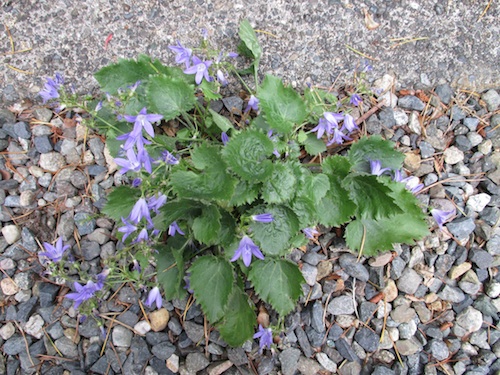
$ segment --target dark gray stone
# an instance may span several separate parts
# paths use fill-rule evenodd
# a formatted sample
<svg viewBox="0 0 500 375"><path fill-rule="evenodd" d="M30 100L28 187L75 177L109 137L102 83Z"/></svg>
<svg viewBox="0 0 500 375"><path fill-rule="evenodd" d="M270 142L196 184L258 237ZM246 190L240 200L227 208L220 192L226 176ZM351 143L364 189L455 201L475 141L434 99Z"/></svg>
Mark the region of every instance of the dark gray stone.
<svg viewBox="0 0 500 375"><path fill-rule="evenodd" d="M369 352L375 352L378 348L380 337L376 333L369 329L365 327L363 327L355 334L354 338L359 345L364 349Z"/></svg>
<svg viewBox="0 0 500 375"><path fill-rule="evenodd" d="M204 328L203 326L190 321L185 321L184 324L184 328L187 335L193 342L197 343L201 341L203 339L204 335Z"/></svg>
<svg viewBox="0 0 500 375"><path fill-rule="evenodd" d="M420 99L415 96L411 95L407 95L407 96L400 97L398 100L398 106L404 109L410 110L421 111L425 109L425 105Z"/></svg>
<svg viewBox="0 0 500 375"><path fill-rule="evenodd" d="M469 118L465 118L463 121L463 124L471 131L476 131L479 123L479 119L470 117Z"/></svg>
<svg viewBox="0 0 500 375"><path fill-rule="evenodd" d="M395 375L396 373L396 372L389 368L384 366L376 366L372 373L370 374L375 375Z"/></svg>
<svg viewBox="0 0 500 375"><path fill-rule="evenodd" d="M451 117L453 121L459 121L465 118L466 116L465 112L459 107L457 105L453 105L450 112L450 117Z"/></svg>
<svg viewBox="0 0 500 375"><path fill-rule="evenodd" d="M478 268L482 269L486 269L490 267L491 267L493 260L493 256L489 253L486 251L476 247L474 247L469 250L469 258L472 262L476 264Z"/></svg>
<svg viewBox="0 0 500 375"><path fill-rule="evenodd" d="M448 347L444 341L436 339L432 339L428 344L428 350L430 351L434 358L438 360L438 361L442 361L449 357L449 351Z"/></svg>
<svg viewBox="0 0 500 375"><path fill-rule="evenodd" d="M26 352L26 343L22 335L15 335L10 338L6 340L3 346L3 353L7 355L16 355L22 352ZM31 344L32 340L30 335L26 335L26 339L29 345Z"/></svg>
<svg viewBox="0 0 500 375"><path fill-rule="evenodd" d="M471 150L473 146L470 140L464 135L458 135L455 139L455 146L460 150L465 152Z"/></svg>
<svg viewBox="0 0 500 375"><path fill-rule="evenodd" d="M149 345L154 346L160 344L160 343L169 341L169 337L167 333L163 332L155 332L151 331L146 334L146 340Z"/></svg>
<svg viewBox="0 0 500 375"><path fill-rule="evenodd" d="M31 137L31 131L29 125L25 122L17 122L16 124L15 122L13 129L16 137L22 138L25 139L30 139Z"/></svg>
<svg viewBox="0 0 500 375"><path fill-rule="evenodd" d="M82 336L88 338L101 336L101 330L95 319L91 318L87 318L86 320L79 325L79 329L78 333Z"/></svg>
<svg viewBox="0 0 500 375"><path fill-rule="evenodd" d="M274 370L275 364L274 358L272 357L262 357L257 369L259 375L266 375L270 373Z"/></svg>
<svg viewBox="0 0 500 375"><path fill-rule="evenodd" d="M435 92L443 103L445 104L449 104L454 94L453 90L449 84L440 84L442 85L438 85L435 89Z"/></svg>
<svg viewBox="0 0 500 375"><path fill-rule="evenodd" d="M100 357L101 347L102 346L97 343L92 343L88 348L85 357L85 368L89 368L94 364L95 364Z"/></svg>
<svg viewBox="0 0 500 375"><path fill-rule="evenodd" d="M361 303L359 311L361 321L365 322L372 317L374 313L377 309L377 304L366 301L365 301Z"/></svg>
<svg viewBox="0 0 500 375"><path fill-rule="evenodd" d="M169 342L163 342L161 343L156 345L151 348L151 351L153 355L162 360L167 360L171 355L175 353L176 349L174 345Z"/></svg>
<svg viewBox="0 0 500 375"><path fill-rule="evenodd" d="M248 358L243 348L228 348L227 353L228 358L234 365L238 366L242 366L248 364Z"/></svg>
<svg viewBox="0 0 500 375"><path fill-rule="evenodd" d="M19 182L13 179L9 179L7 180L0 180L0 189L7 190L14 190L18 188L19 186Z"/></svg>
<svg viewBox="0 0 500 375"><path fill-rule="evenodd" d="M468 217L464 217L459 219L454 220L446 225L448 229L453 235L455 237L459 239L463 239L468 237L474 230L476 226L473 218Z"/></svg>
<svg viewBox="0 0 500 375"><path fill-rule="evenodd" d="M42 135L44 136L35 137L33 141L34 143L35 148L40 154L47 153L53 151L53 148L52 143L48 135Z"/></svg>
<svg viewBox="0 0 500 375"><path fill-rule="evenodd" d="M240 114L242 113L243 109L243 100L238 96L233 96L222 99L222 101L227 110L235 114L241 115Z"/></svg>
<svg viewBox="0 0 500 375"><path fill-rule="evenodd" d="M118 355L112 350L111 349L107 349L105 353L107 359L113 370L117 373L121 372L122 367L127 357L126 353L124 352L119 352Z"/></svg>
<svg viewBox="0 0 500 375"><path fill-rule="evenodd" d="M297 372L298 362L300 355L300 350L296 348L287 348L280 353L278 357L281 364L281 371L283 375L293 375Z"/></svg>
<svg viewBox="0 0 500 375"><path fill-rule="evenodd" d="M78 229L79 234L82 236L87 235L91 233L95 230L96 225L96 221L95 220L89 213L83 212L79 212L74 215L74 220L76 225Z"/></svg>
<svg viewBox="0 0 500 375"><path fill-rule="evenodd" d="M177 336L181 334L182 330L182 326L179 321L176 317L171 317L168 323L168 327L173 334Z"/></svg>
<svg viewBox="0 0 500 375"><path fill-rule="evenodd" d="M422 141L421 141L419 145L420 152L422 159L426 159L431 157L435 152L435 150L428 142Z"/></svg>
<svg viewBox="0 0 500 375"><path fill-rule="evenodd" d="M344 358L351 362L360 362L360 359L354 351L349 343L348 343L346 339L342 338L335 342L336 348L340 355Z"/></svg>
<svg viewBox="0 0 500 375"><path fill-rule="evenodd" d="M193 353L190 353L187 355L185 364L188 371L195 373L202 370L207 367L210 363L206 357L201 353L197 352Z"/></svg>
<svg viewBox="0 0 500 375"><path fill-rule="evenodd" d="M18 309L16 317L17 322L26 323L34 310L38 300L38 297L34 296L35 297L32 297L27 301L18 305Z"/></svg>
<svg viewBox="0 0 500 375"><path fill-rule="evenodd" d="M301 326L298 326L294 331L304 355L308 358L312 356L314 352L309 341L307 336L305 332Z"/></svg>
<svg viewBox="0 0 500 375"><path fill-rule="evenodd" d="M324 309L323 305L321 301L317 300L314 304L312 308L311 315L311 326L318 332L325 332L325 325L323 321L323 315Z"/></svg>
<svg viewBox="0 0 500 375"><path fill-rule="evenodd" d="M91 176L99 176L97 175L103 174L107 172L107 168L106 167L95 164L93 165L87 166L86 169L87 173Z"/></svg>
<svg viewBox="0 0 500 375"><path fill-rule="evenodd" d="M94 241L91 241L85 240L81 242L81 252L85 260L89 261L94 259L98 257L100 255L101 249L98 243Z"/></svg>
<svg viewBox="0 0 500 375"><path fill-rule="evenodd" d="M351 254L346 253L340 256L339 262L341 267L343 268L346 273L352 277L364 282L368 281L369 277L369 273L365 266L357 261L357 257Z"/></svg>
<svg viewBox="0 0 500 375"><path fill-rule="evenodd" d="M103 356L96 361L89 370L93 372L101 375L108 374L109 369L108 360L106 356Z"/></svg>
<svg viewBox="0 0 500 375"><path fill-rule="evenodd" d="M117 317L117 321L119 321L131 327L132 327L139 321L139 317L134 313L129 310L128 310L124 312Z"/></svg>
<svg viewBox="0 0 500 375"><path fill-rule="evenodd" d="M63 336L64 332L62 325L61 326L60 322L56 322L50 325L46 328L46 332L50 335L53 340L56 340Z"/></svg>
<svg viewBox="0 0 500 375"><path fill-rule="evenodd" d="M39 284L39 292L40 306L42 307L46 307L51 306L53 302L55 297L58 293L60 288L58 285L49 283L48 283L43 282Z"/></svg>
<svg viewBox="0 0 500 375"><path fill-rule="evenodd" d="M439 298L443 299L441 300L449 301L454 303L458 303L462 302L465 298L464 294L459 288L448 285L445 285L445 286L442 291L438 293Z"/></svg>
<svg viewBox="0 0 500 375"><path fill-rule="evenodd" d="M396 125L396 121L394 116L394 112L392 108L390 107L385 107L383 110L378 113L379 120L382 122L385 127L390 128L391 128Z"/></svg>
<svg viewBox="0 0 500 375"><path fill-rule="evenodd" d="M141 364L147 363L151 356L148 346L144 338L137 336L133 336L131 344L131 350L134 356L134 363L143 365Z"/></svg>

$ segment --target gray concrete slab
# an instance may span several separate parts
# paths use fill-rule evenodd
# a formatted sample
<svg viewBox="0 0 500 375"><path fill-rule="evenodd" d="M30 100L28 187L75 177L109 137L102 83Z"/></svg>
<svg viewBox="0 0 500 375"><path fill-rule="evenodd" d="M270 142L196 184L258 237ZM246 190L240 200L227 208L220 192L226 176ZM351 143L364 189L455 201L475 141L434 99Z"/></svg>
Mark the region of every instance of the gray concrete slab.
<svg viewBox="0 0 500 375"><path fill-rule="evenodd" d="M133 57L142 52L172 63L174 55L166 48L178 39L186 46L198 44L201 28L206 28L216 45L227 51L236 49L239 20L247 17L253 26L262 31L258 36L264 51L261 72L275 74L301 86L308 76L315 83L330 83L339 76L346 79L362 58L346 46L351 47L373 58L374 78L393 71L403 87L431 86L446 82L479 90L500 85L499 40L499 3L495 0L481 17L489 1L433 0L374 0L370 1L326 0L293 1L277 0L174 0L170 1L150 0L100 0L88 1L66 0L2 0L0 21L9 28L17 50L32 48L29 52L9 55L10 43L5 29L0 32L1 45L0 84L3 101L16 97L33 96L43 85L43 78L59 71L81 91L90 90L97 85L91 74L102 66L121 57ZM364 11L369 12L380 26L374 30L368 30L365 21ZM105 40L111 32L113 36L105 50ZM408 43L399 38L423 38Z"/></svg>

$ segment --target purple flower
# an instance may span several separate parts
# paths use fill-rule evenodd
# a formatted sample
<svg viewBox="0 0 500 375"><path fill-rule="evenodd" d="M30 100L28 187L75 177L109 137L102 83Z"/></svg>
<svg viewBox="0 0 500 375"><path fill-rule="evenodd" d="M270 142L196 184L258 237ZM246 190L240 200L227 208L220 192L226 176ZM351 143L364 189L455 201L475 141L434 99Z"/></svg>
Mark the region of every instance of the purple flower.
<svg viewBox="0 0 500 375"><path fill-rule="evenodd" d="M343 128L345 128L349 133L359 129L354 119L351 115L347 114L345 114L344 117Z"/></svg>
<svg viewBox="0 0 500 375"><path fill-rule="evenodd" d="M183 47L179 41L177 41L177 46L169 46L168 48L172 50L176 55L175 59L176 63L180 64L185 63L187 69L190 65L190 59L192 54L192 50L187 48Z"/></svg>
<svg viewBox="0 0 500 375"><path fill-rule="evenodd" d="M128 122L134 123L134 130L130 133L136 136L141 133L143 128L151 137L154 137L154 131L153 127L151 123L160 121L164 117L159 114L147 114L147 110L145 106L137 116L133 116L127 115L124 116L125 120Z"/></svg>
<svg viewBox="0 0 500 375"><path fill-rule="evenodd" d="M229 52L228 55L228 57L235 58L239 56L239 54L234 52Z"/></svg>
<svg viewBox="0 0 500 375"><path fill-rule="evenodd" d="M151 307L154 301L156 303L156 307L159 309L163 308L162 307L162 302L163 304L162 297L160 291L158 287L155 287L150 290L147 299L145 303L148 307Z"/></svg>
<svg viewBox="0 0 500 375"><path fill-rule="evenodd" d="M252 259L252 255L260 259L264 259L264 256L257 245L255 245L253 241L247 236L245 235L240 242L239 246L235 252L234 256L230 260L232 263L241 257L245 266L248 267L250 264Z"/></svg>
<svg viewBox="0 0 500 375"><path fill-rule="evenodd" d="M263 214L251 215L252 220L256 222L269 223L273 221L273 215L269 213L265 213Z"/></svg>
<svg viewBox="0 0 500 375"><path fill-rule="evenodd" d="M433 209L431 210L431 214L441 229L443 228L443 224L446 222L456 214L456 210L454 207L453 209L449 211L445 211L437 209Z"/></svg>
<svg viewBox="0 0 500 375"><path fill-rule="evenodd" d="M405 188L414 194L417 194L424 186L424 184L420 183L420 181L418 177L414 176L410 176L400 181L406 184Z"/></svg>
<svg viewBox="0 0 500 375"><path fill-rule="evenodd" d="M315 236L319 235L319 232L314 228L305 228L301 231L310 239L315 239Z"/></svg>
<svg viewBox="0 0 500 375"><path fill-rule="evenodd" d="M273 342L273 339L272 332L271 328L264 328L259 324L258 332L253 335L253 338L259 338L259 345L261 352L267 345L268 349L270 349Z"/></svg>
<svg viewBox="0 0 500 375"><path fill-rule="evenodd" d="M164 150L163 152L162 150L162 160L168 164L173 165L179 164L179 163L178 159L173 156L168 150Z"/></svg>
<svg viewBox="0 0 500 375"><path fill-rule="evenodd" d="M74 287L76 291L71 293L66 294L66 298L74 300L74 308L77 309L80 304L88 300L93 297L95 293L98 289L95 283L89 280L86 285L83 286L77 282L74 282Z"/></svg>
<svg viewBox="0 0 500 375"><path fill-rule="evenodd" d="M131 91L131 93L135 92L139 85L140 85L141 81L140 80L136 81L133 85L128 86L128 87Z"/></svg>
<svg viewBox="0 0 500 375"><path fill-rule="evenodd" d="M135 188L139 187L142 183L142 179L140 178L135 178L132 182L131 186Z"/></svg>
<svg viewBox="0 0 500 375"><path fill-rule="evenodd" d="M250 111L251 109L255 111L256 112L258 112L259 108L259 99L254 96L255 95L251 95L251 96L246 107L244 112L246 113Z"/></svg>
<svg viewBox="0 0 500 375"><path fill-rule="evenodd" d="M51 260L53 262L59 262L62 258L63 255L66 250L70 248L70 245L64 245L63 247L63 240L60 236L56 243L56 246L51 245L50 243L44 242L43 245L46 251L45 252L41 252L40 255L45 256Z"/></svg>
<svg viewBox="0 0 500 375"><path fill-rule="evenodd" d="M141 271L141 267L139 263L135 258L133 261L133 265L132 270L136 271L140 273Z"/></svg>
<svg viewBox="0 0 500 375"><path fill-rule="evenodd" d="M110 272L111 271L107 268L97 275L97 282L95 285L95 291L101 290L104 286L104 283L106 279Z"/></svg>
<svg viewBox="0 0 500 375"><path fill-rule="evenodd" d="M96 106L95 109L96 113L97 112L101 110L103 105L102 102L103 101L99 101Z"/></svg>
<svg viewBox="0 0 500 375"><path fill-rule="evenodd" d="M134 128L131 132L120 135L115 139L120 140L125 140L125 143L123 147L126 150L133 148L136 144L138 151L144 150L144 145L151 144L151 142L144 138L142 133L142 129L138 127L134 127Z"/></svg>
<svg viewBox="0 0 500 375"><path fill-rule="evenodd" d="M204 40L207 40L208 38L208 30L206 28L202 28L201 31L202 35Z"/></svg>
<svg viewBox="0 0 500 375"><path fill-rule="evenodd" d="M48 77L44 87L44 88L39 94L42 98L44 104L48 101L52 99L56 99L60 97L59 96L58 90L61 88L59 87L64 83L64 79L60 73L56 73L54 79Z"/></svg>
<svg viewBox="0 0 500 375"><path fill-rule="evenodd" d="M139 223L140 222L142 218L146 218L147 222L153 225L153 223L151 219L150 212L146 201L145 198L140 198L136 203L133 208L129 216L130 220L135 223Z"/></svg>
<svg viewBox="0 0 500 375"><path fill-rule="evenodd" d="M186 286L185 284L184 289L186 289L191 295L194 291L191 289L190 284L190 273L188 272L184 278L183 278L185 282Z"/></svg>
<svg viewBox="0 0 500 375"><path fill-rule="evenodd" d="M149 209L154 211L157 215L159 212L159 208L163 206L166 202L168 197L161 193L158 193L158 196L154 196L150 197L148 201L148 205Z"/></svg>
<svg viewBox="0 0 500 375"><path fill-rule="evenodd" d="M327 146L331 146L333 144L341 144L345 141L343 140L351 140L351 138L343 133L342 131L337 128L334 128L333 131L333 135L331 139L327 144Z"/></svg>
<svg viewBox="0 0 500 375"><path fill-rule="evenodd" d="M127 220L122 217L121 219L125 226L118 228L118 231L124 234L122 238L122 242L124 242L128 236L137 230L137 227L128 222Z"/></svg>
<svg viewBox="0 0 500 375"><path fill-rule="evenodd" d="M350 98L350 104L356 106L358 106L362 101L362 99L360 95L356 93L354 93Z"/></svg>
<svg viewBox="0 0 500 375"><path fill-rule="evenodd" d="M186 74L196 74L195 79L196 84L200 84L203 78L210 82L213 79L209 76L208 69L212 63L212 61L201 61L198 57L193 55L192 59L193 63L193 66L189 67L183 71Z"/></svg>
<svg viewBox="0 0 500 375"><path fill-rule="evenodd" d="M134 243L144 242L148 240L149 238L148 233L146 229L147 228L143 228L139 233L137 237L133 242Z"/></svg>
<svg viewBox="0 0 500 375"><path fill-rule="evenodd" d="M370 166L371 172L369 172L373 175L379 176L383 174L384 172L392 170L389 168L382 168L381 166L381 162L378 160L370 160Z"/></svg>
<svg viewBox="0 0 500 375"><path fill-rule="evenodd" d="M227 86L228 84L228 82L221 70L219 69L216 74L217 78L217 79L221 84L223 86Z"/></svg>
<svg viewBox="0 0 500 375"><path fill-rule="evenodd" d="M334 133L334 129L338 129L338 122L344 119L344 116L340 114L329 112L325 112L322 118L320 118L317 126L310 131L317 132L317 138L320 140L325 133L329 136Z"/></svg>
<svg viewBox="0 0 500 375"><path fill-rule="evenodd" d="M221 140L224 146L229 142L229 138L226 132L222 132L221 135Z"/></svg>
<svg viewBox="0 0 500 375"><path fill-rule="evenodd" d="M131 148L126 151L127 158L115 158L114 160L116 164L122 168L118 173L120 174L124 174L130 171L139 172L141 168L141 163L137 156L132 148Z"/></svg>
<svg viewBox="0 0 500 375"><path fill-rule="evenodd" d="M178 233L181 235L185 235L185 234L180 228L176 222L175 220L172 224L170 224L168 231L168 235L173 236L175 236L176 233Z"/></svg>

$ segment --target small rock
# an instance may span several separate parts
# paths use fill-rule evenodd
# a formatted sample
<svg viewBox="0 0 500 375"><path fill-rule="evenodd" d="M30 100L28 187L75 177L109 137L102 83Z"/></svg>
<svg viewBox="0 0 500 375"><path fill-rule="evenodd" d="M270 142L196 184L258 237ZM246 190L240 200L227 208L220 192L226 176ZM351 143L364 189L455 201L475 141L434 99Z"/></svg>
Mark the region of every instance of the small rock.
<svg viewBox="0 0 500 375"><path fill-rule="evenodd" d="M5 225L1 230L2 234L7 242L9 244L13 244L21 238L21 230L15 225Z"/></svg>
<svg viewBox="0 0 500 375"><path fill-rule="evenodd" d="M318 374L321 369L321 366L315 361L313 359L305 358L301 356L299 359L297 368L301 374L306 375L314 375Z"/></svg>
<svg viewBox="0 0 500 375"><path fill-rule="evenodd" d="M397 286L399 290L405 293L410 294L414 294L423 280L421 276L417 272L410 268L406 268L397 282Z"/></svg>
<svg viewBox="0 0 500 375"><path fill-rule="evenodd" d="M331 272L333 268L332 262L330 261L322 261L318 263L317 268L317 273L316 280L319 281L331 274Z"/></svg>
<svg viewBox="0 0 500 375"><path fill-rule="evenodd" d="M494 259L492 255L486 251L476 247L472 247L469 252L469 260L470 260L475 264L476 264L479 269L486 269L492 266L492 264Z"/></svg>
<svg viewBox="0 0 500 375"><path fill-rule="evenodd" d="M361 347L368 352L373 352L378 349L380 337L376 333L369 329L365 327L363 327L355 334L354 338Z"/></svg>
<svg viewBox="0 0 500 375"><path fill-rule="evenodd" d="M86 237L91 241L95 241L100 245L102 245L109 241L111 236L110 232L106 229L102 228L97 228L90 234Z"/></svg>
<svg viewBox="0 0 500 375"><path fill-rule="evenodd" d="M453 90L450 85L446 84L441 84L443 85L439 85L435 88L435 92L443 103L445 104L449 104L453 95L454 95Z"/></svg>
<svg viewBox="0 0 500 375"><path fill-rule="evenodd" d="M85 212L79 212L74 215L74 220L76 225L78 229L79 234L82 236L87 235L93 232L95 228L96 224L96 220L89 214Z"/></svg>
<svg viewBox="0 0 500 375"><path fill-rule="evenodd" d="M320 352L321 353L317 353L316 358L321 365L328 371L332 373L336 373L337 371L337 367L336 363L329 358L327 354Z"/></svg>
<svg viewBox="0 0 500 375"><path fill-rule="evenodd" d="M458 303L462 302L465 298L464 294L459 288L448 285L445 285L444 289L440 292L439 291L438 295L440 299L447 301L454 303Z"/></svg>
<svg viewBox="0 0 500 375"><path fill-rule="evenodd" d="M154 355L158 358L162 360L166 360L176 351L176 347L171 343L167 341L166 341L153 346L151 349L152 354Z"/></svg>
<svg viewBox="0 0 500 375"><path fill-rule="evenodd" d="M13 295L15 295L20 289L14 281L10 278L5 278L0 281L0 286L4 295L8 296Z"/></svg>
<svg viewBox="0 0 500 375"><path fill-rule="evenodd" d="M396 83L396 78L393 76L389 74L384 74L384 76L374 81L373 86L377 91L381 91L377 94L379 95L384 92L389 91Z"/></svg>
<svg viewBox="0 0 500 375"><path fill-rule="evenodd" d="M179 356L175 354L173 354L167 359L166 364L167 368L174 373L177 373L179 370Z"/></svg>
<svg viewBox="0 0 500 375"><path fill-rule="evenodd" d="M317 268L307 263L303 263L302 270L302 274L305 280L308 285L313 286L315 285L318 272Z"/></svg>
<svg viewBox="0 0 500 375"><path fill-rule="evenodd" d="M248 363L248 358L245 351L246 350L241 347L239 348L228 348L227 353L228 359L236 366L240 366L247 365Z"/></svg>
<svg viewBox="0 0 500 375"><path fill-rule="evenodd" d="M360 359L354 350L353 351L352 345L349 344L345 338L340 338L335 342L336 348L340 355L344 358L351 362L360 362Z"/></svg>
<svg viewBox="0 0 500 375"><path fill-rule="evenodd" d="M220 375L227 371L227 370L233 366L232 362L228 360L225 360L227 361L212 363L207 369L208 375ZM259 365L259 370L261 367L259 363ZM258 374L261 374L260 370Z"/></svg>
<svg viewBox="0 0 500 375"><path fill-rule="evenodd" d="M195 373L202 370L207 367L210 363L206 357L201 353L197 352L193 353L189 353L186 358L186 367L190 372Z"/></svg>
<svg viewBox="0 0 500 375"><path fill-rule="evenodd" d="M489 112L494 112L500 105L500 95L494 89L490 89L490 90L486 92L481 95L482 100L486 103Z"/></svg>
<svg viewBox="0 0 500 375"><path fill-rule="evenodd" d="M411 95L408 95L401 97L398 99L398 103L399 107L400 107L407 110L421 111L425 109L425 105L420 99L415 96Z"/></svg>
<svg viewBox="0 0 500 375"><path fill-rule="evenodd" d="M151 330L151 326L150 325L147 321L143 320L135 324L134 329L138 334L143 335L144 335Z"/></svg>
<svg viewBox="0 0 500 375"><path fill-rule="evenodd" d="M40 167L50 172L56 172L62 168L66 165L66 161L64 157L60 153L56 152L45 153L40 155Z"/></svg>
<svg viewBox="0 0 500 375"><path fill-rule="evenodd" d="M414 133L418 135L421 135L422 132L421 127L419 116L419 113L415 111L413 111L410 115L409 117L408 126L410 130Z"/></svg>
<svg viewBox="0 0 500 375"><path fill-rule="evenodd" d="M415 310L404 305L401 305L392 310L390 314L393 320L398 323L407 323L415 317Z"/></svg>
<svg viewBox="0 0 500 375"><path fill-rule="evenodd" d="M412 152L410 152L405 154L404 165L410 172L414 172L418 170L421 164L421 156Z"/></svg>
<svg viewBox="0 0 500 375"><path fill-rule="evenodd" d="M357 261L357 257L351 254L342 254L339 259L340 265L348 275L361 281L366 282L369 278L369 274L367 269L362 264Z"/></svg>
<svg viewBox="0 0 500 375"><path fill-rule="evenodd" d="M64 357L69 358L77 358L79 354L78 351L76 344L70 339L64 336L56 340L54 344Z"/></svg>
<svg viewBox="0 0 500 375"><path fill-rule="evenodd" d="M476 195L470 196L468 200L467 201L467 207L476 212L481 212L487 205L490 201L491 200L491 196L487 194L483 193L481 193Z"/></svg>
<svg viewBox="0 0 500 375"><path fill-rule="evenodd" d="M481 327L483 322L483 317L480 311L477 310L471 306L469 306L456 316L456 324L463 328L466 332L470 333L478 331Z"/></svg>
<svg viewBox="0 0 500 375"><path fill-rule="evenodd" d="M469 270L473 267L472 266L471 263L465 262L455 266L453 266L448 274L449 278L453 280L458 278L464 274Z"/></svg>
<svg viewBox="0 0 500 375"><path fill-rule="evenodd" d="M168 323L168 321L170 317L169 313L165 308L161 308L161 309L154 311L149 314L149 317L151 328L154 332L159 332L165 329Z"/></svg>
<svg viewBox="0 0 500 375"><path fill-rule="evenodd" d="M238 96L233 96L222 99L222 101L227 110L234 114L236 114L241 115L243 108L243 100Z"/></svg>
<svg viewBox="0 0 500 375"><path fill-rule="evenodd" d="M411 338L413 339L405 340L400 340L396 342L395 343L397 349L400 355L402 355L407 356L412 355L420 351L422 348L421 346L415 338Z"/></svg>
<svg viewBox="0 0 500 375"><path fill-rule="evenodd" d="M6 322L0 329L0 337L4 340L6 341L7 340L13 336L16 330L16 329L14 326L11 322Z"/></svg>
<svg viewBox="0 0 500 375"><path fill-rule="evenodd" d="M354 313L354 309L353 300L351 296L340 296L332 299L329 304L327 310L330 314L335 315L349 315Z"/></svg>
<svg viewBox="0 0 500 375"><path fill-rule="evenodd" d="M120 325L113 327L112 339L115 346L128 348L131 344L133 333L132 331L125 327Z"/></svg>
<svg viewBox="0 0 500 375"><path fill-rule="evenodd" d="M43 319L40 315L36 314L32 316L31 316L25 326L25 332L34 337L38 339L41 339L44 334L43 329L43 327L45 323Z"/></svg>
<svg viewBox="0 0 500 375"><path fill-rule="evenodd" d="M279 354L279 358L281 365L281 371L283 375L293 375L296 373L298 366L298 362L300 355L300 350L296 348L288 348L284 350Z"/></svg>
<svg viewBox="0 0 500 375"><path fill-rule="evenodd" d="M450 165L454 165L464 160L464 152L454 146L449 146L443 153L445 162Z"/></svg>
<svg viewBox="0 0 500 375"><path fill-rule="evenodd" d="M8 355L16 355L21 353L25 351L26 349L26 342L25 342L23 337L19 335L15 335L10 338L4 343L3 348L3 354ZM32 341L31 337L27 336L26 338L28 345L30 345Z"/></svg>
<svg viewBox="0 0 500 375"><path fill-rule="evenodd" d="M433 339L429 344L429 349L428 349L436 360L441 361L445 360L450 355L449 350L446 344L441 340Z"/></svg>
<svg viewBox="0 0 500 375"><path fill-rule="evenodd" d="M470 235L474 230L476 226L473 218L469 217L465 217L458 219L454 220L446 225L448 229L457 240L462 243L466 243Z"/></svg>

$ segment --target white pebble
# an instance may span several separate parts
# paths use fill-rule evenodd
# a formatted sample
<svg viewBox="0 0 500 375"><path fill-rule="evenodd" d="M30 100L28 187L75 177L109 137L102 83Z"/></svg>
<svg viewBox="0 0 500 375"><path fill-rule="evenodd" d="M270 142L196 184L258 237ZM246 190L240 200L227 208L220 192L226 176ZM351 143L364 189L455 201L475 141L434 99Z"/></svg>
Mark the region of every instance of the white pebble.
<svg viewBox="0 0 500 375"><path fill-rule="evenodd" d="M144 335L151 330L151 326L150 325L147 321L143 320L144 321L139 321L134 327L134 329L138 334L143 335Z"/></svg>
<svg viewBox="0 0 500 375"><path fill-rule="evenodd" d="M14 243L21 238L21 232L19 228L15 225L6 225L6 226L2 228L1 232L8 244L12 244Z"/></svg>
<svg viewBox="0 0 500 375"><path fill-rule="evenodd" d="M491 200L491 196L488 196L490 195L483 193L481 193L476 195L470 196L467 202L467 207L476 212L481 212Z"/></svg>

